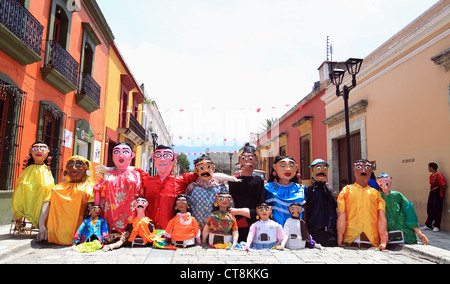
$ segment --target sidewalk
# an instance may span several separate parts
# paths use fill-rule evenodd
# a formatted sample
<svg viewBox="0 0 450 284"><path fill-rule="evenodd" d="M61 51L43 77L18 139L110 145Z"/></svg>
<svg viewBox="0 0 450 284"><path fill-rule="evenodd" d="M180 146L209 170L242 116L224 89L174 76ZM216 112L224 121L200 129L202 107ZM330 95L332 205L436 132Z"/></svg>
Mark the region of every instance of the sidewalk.
<svg viewBox="0 0 450 284"><path fill-rule="evenodd" d="M422 231L428 238L431 244L427 245L405 245L400 249L405 252L408 252L412 255L417 256L441 264L450 264L450 231L445 231L435 232L427 230ZM0 228L0 260L3 259L12 254L16 254L27 249L30 249L34 246L32 240L36 237L36 233L34 233L29 237L24 235L16 236L9 234L10 225L2 225Z"/></svg>

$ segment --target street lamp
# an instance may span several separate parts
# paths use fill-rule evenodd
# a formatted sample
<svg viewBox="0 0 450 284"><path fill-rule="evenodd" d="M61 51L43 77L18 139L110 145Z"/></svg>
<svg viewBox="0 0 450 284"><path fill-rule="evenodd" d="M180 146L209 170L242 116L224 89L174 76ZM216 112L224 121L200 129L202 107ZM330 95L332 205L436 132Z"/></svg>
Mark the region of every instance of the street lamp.
<svg viewBox="0 0 450 284"><path fill-rule="evenodd" d="M342 96L344 100L345 121L346 131L347 160L348 174L348 183L350 184L352 181L352 164L350 152L350 134L348 106L349 93L357 84L356 80L356 76L359 72L363 61L363 59L349 58L345 63L347 71L352 77L352 85L348 86L344 84L342 92L340 89L340 86L343 82L345 70L341 69L335 69L329 74L332 84L336 86L336 93L337 97Z"/></svg>

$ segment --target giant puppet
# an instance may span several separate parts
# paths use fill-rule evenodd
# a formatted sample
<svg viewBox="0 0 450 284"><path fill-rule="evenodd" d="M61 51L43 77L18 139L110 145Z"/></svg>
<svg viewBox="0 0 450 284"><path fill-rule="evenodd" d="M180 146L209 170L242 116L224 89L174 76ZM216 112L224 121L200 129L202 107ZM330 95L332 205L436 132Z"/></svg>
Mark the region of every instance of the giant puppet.
<svg viewBox="0 0 450 284"><path fill-rule="evenodd" d="M417 243L417 238L418 236L423 244L428 244L429 240L421 231L419 228L418 219L412 203L400 192L391 190L392 177L385 173L383 173L377 177L377 182L382 190L381 195L386 203L386 209L387 229L391 237L391 232L402 230L404 242L408 244L413 244Z"/></svg>
<svg viewBox="0 0 450 284"><path fill-rule="evenodd" d="M196 173L188 173L178 176L173 175L173 170L177 159L177 155L170 146L159 145L155 150L152 156L157 172L157 176L152 176L140 169L135 169L141 173L144 190L144 195L149 202L147 214L153 221L157 229L161 229L164 230L173 216L173 205L178 194L185 193L186 187L198 177Z"/></svg>
<svg viewBox="0 0 450 284"><path fill-rule="evenodd" d="M119 248L126 243L132 243L138 238L142 239L143 246L149 243L153 243L153 241L157 239L157 231L154 225L152 220L146 216L145 212L148 206L148 202L146 198L142 197L137 197L135 204L135 215L131 221L127 225L125 230L119 238L114 240L107 240L111 243L104 246L102 251L107 251Z"/></svg>
<svg viewBox="0 0 450 284"><path fill-rule="evenodd" d="M124 232L127 225L133 218L134 204L135 199L143 194L143 190L140 173L136 171L128 169L129 165L136 154L132 151L131 145L127 142L119 142L113 146L111 155L116 168L105 173L104 177L97 182L94 187L95 195L95 203L100 205L104 213L104 217L107 221L111 232L116 231L120 234Z"/></svg>
<svg viewBox="0 0 450 284"><path fill-rule="evenodd" d="M260 203L265 202L265 197L264 180L258 176L253 176L253 173L256 167L258 158L255 153L256 149L247 142L242 149L243 151L239 157L239 161L241 172L237 178L242 181L238 182L229 182L229 189L230 193L233 197L234 208L230 208L230 212L235 216L238 223L239 237L239 242L245 241L248 234L248 231L251 224L257 221L256 216L256 208Z"/></svg>
<svg viewBox="0 0 450 284"><path fill-rule="evenodd" d="M191 202L192 210L192 214L197 221L202 231L206 223L212 212L212 206L215 201L215 198L218 193L229 193L229 191L225 185L218 179L214 177L215 167L211 159L207 155L203 155L195 160L194 159L195 171L198 177L195 181L189 184L186 190L186 194L189 196L189 201Z"/></svg>
<svg viewBox="0 0 450 284"><path fill-rule="evenodd" d="M54 180L51 172L45 162L51 157L48 157L50 150L49 146L44 141L36 141L30 148L30 154L26 157L28 158L27 165L24 171L19 177L16 182L16 186L13 193L11 203L11 208L13 212L13 222L16 230L20 232L25 228L25 219L29 220L34 228L39 228L39 221L42 207L45 202L47 206L51 196L51 190L54 185Z"/></svg>
<svg viewBox="0 0 450 284"><path fill-rule="evenodd" d="M337 201L334 193L327 183L329 165L325 160L317 159L312 162L310 166L313 182L305 191L305 219L309 232L315 241L323 246L337 246L337 233L336 229L337 213Z"/></svg>
<svg viewBox="0 0 450 284"><path fill-rule="evenodd" d="M49 210L45 212L44 207L41 216L46 221L40 222L42 223L38 237L38 241L48 240L48 242L63 245L71 245L73 237L76 231L80 226L83 220L85 212L89 203L94 203L94 193L93 189L95 184L93 177L92 163L83 157L79 156L73 156L68 159L64 173L67 180L58 184L53 188L51 196Z"/></svg>
<svg viewBox="0 0 450 284"><path fill-rule="evenodd" d="M226 248L230 247L232 249L236 248L238 240L238 227L236 219L229 211L232 202L232 198L230 194L223 192L216 194L214 205L213 203L213 211L205 224L202 234L202 244L205 245L209 244L210 247L219 248Z"/></svg>
<svg viewBox="0 0 450 284"><path fill-rule="evenodd" d="M385 202L378 191L367 184L373 171L373 167L370 161L366 160L359 160L354 163L354 174L356 179L355 183L344 187L339 194L337 201L338 205L337 234L337 242L338 246L353 245L359 246L364 245L372 245L376 247L380 250L385 250L388 240L387 225L385 211Z"/></svg>
<svg viewBox="0 0 450 284"><path fill-rule="evenodd" d="M274 162L272 171L270 173L269 181L265 184L266 196L266 203L273 207L273 220L283 225L287 219L291 217L289 210L289 205L295 202L304 203L304 194L305 186L298 183L298 165L293 157L285 156L276 156ZM299 217L303 218L303 211Z"/></svg>

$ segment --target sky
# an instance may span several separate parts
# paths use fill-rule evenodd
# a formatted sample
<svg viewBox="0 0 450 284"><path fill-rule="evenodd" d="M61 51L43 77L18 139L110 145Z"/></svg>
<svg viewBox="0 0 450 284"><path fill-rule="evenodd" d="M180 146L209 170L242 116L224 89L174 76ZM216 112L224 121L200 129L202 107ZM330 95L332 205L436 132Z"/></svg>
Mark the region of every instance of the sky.
<svg viewBox="0 0 450 284"><path fill-rule="evenodd" d="M115 37L115 42L139 84L143 83L150 98L156 102L173 139L176 151L188 153L201 152L208 148L212 151L236 151L249 141L251 132L261 132L264 119L279 118L312 91L314 82L319 81L318 67L331 56L327 51L327 38L333 49L332 60L343 61L351 57L364 58L439 1L432 0L197 0L96 0Z"/></svg>

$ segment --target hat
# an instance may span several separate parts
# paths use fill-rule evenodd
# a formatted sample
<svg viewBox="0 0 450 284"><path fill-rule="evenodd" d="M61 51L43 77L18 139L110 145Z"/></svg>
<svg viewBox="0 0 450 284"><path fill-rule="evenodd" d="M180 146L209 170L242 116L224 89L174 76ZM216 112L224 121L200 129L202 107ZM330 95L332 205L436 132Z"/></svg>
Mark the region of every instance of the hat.
<svg viewBox="0 0 450 284"><path fill-rule="evenodd" d="M317 165L315 164L319 164L323 163L327 165L329 168L329 165L325 160L321 159L315 159L309 167L310 168L313 166Z"/></svg>

